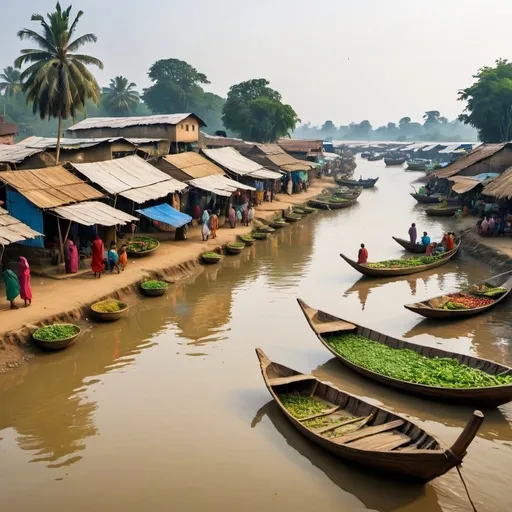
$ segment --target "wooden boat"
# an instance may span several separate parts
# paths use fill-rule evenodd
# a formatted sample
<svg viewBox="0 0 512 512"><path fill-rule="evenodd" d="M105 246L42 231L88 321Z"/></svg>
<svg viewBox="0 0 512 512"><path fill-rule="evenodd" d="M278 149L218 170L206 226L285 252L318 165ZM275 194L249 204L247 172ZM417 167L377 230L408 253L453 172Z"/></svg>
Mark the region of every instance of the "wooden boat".
<svg viewBox="0 0 512 512"><path fill-rule="evenodd" d="M359 189L350 189L353 191L349 191L349 189L345 188L334 189L331 193L336 197L338 197L348 199L356 199L361 195L362 191L362 187L357 188Z"/></svg>
<svg viewBox="0 0 512 512"><path fill-rule="evenodd" d="M231 243L227 243L225 247L226 247L226 253L232 255L236 255L241 253L245 247L245 243L243 246L236 246Z"/></svg>
<svg viewBox="0 0 512 512"><path fill-rule="evenodd" d="M379 178L372 178L364 180L360 179L358 180L342 179L335 179L336 184L340 186L357 187L361 187L365 189L374 187Z"/></svg>
<svg viewBox="0 0 512 512"><path fill-rule="evenodd" d="M460 436L450 448L444 447L439 440L411 421L404 417L377 406L317 379L312 375L306 375L280 364L272 362L261 349L256 349L265 385L285 416L299 432L321 447L342 460L362 466L381 473L420 483L425 483L444 474L461 463L484 418L480 411L475 411ZM285 393L297 393L314 398L325 403L327 408L324 412L308 418L296 419L286 408L281 401L280 396ZM309 427L306 421L317 418L338 421L335 425L318 428ZM334 437L332 432L341 426L346 428L347 432Z"/></svg>
<svg viewBox="0 0 512 512"><path fill-rule="evenodd" d="M55 325L70 326L75 328L75 334L65 338L54 340L43 340L37 336L37 329L32 335L33 339L39 347L46 350L50 350L54 351L61 350L66 348L74 342L77 337L81 334L81 329L77 325L71 324L52 324Z"/></svg>
<svg viewBox="0 0 512 512"><path fill-rule="evenodd" d="M407 170L418 171L426 171L427 167L430 163L430 161L425 159L413 159L408 161L407 162Z"/></svg>
<svg viewBox="0 0 512 512"><path fill-rule="evenodd" d="M409 194L419 202L417 203L426 204L435 204L441 202L440 196L436 195L426 195L414 193ZM445 198L449 206L455 206L460 204L459 198Z"/></svg>
<svg viewBox="0 0 512 512"><path fill-rule="evenodd" d="M433 400L475 405L486 407L495 407L512 401L512 384L499 386L475 388L453 388L425 385L401 380L371 371L348 360L334 351L326 339L326 335L347 332L352 332L383 344L394 349L408 349L430 358L438 357L454 359L460 363L481 370L490 375L497 375L512 372L512 368L500 364L493 361L447 351L437 348L415 344L383 334L310 307L302 299L297 299L300 307L304 314L311 328L325 348L331 352L338 360L359 374L388 386Z"/></svg>
<svg viewBox="0 0 512 512"><path fill-rule="evenodd" d="M414 244L407 240L396 237L391 237L400 245L409 252L419 254L425 253L426 251L427 246L418 243Z"/></svg>
<svg viewBox="0 0 512 512"><path fill-rule="evenodd" d="M366 159L367 159L373 154L369 151L365 151L361 153L361 158Z"/></svg>
<svg viewBox="0 0 512 512"><path fill-rule="evenodd" d="M456 247L451 251L445 253L443 257L431 263L412 267L386 268L372 268L365 264L360 264L352 260L343 254L339 254L348 264L361 273L366 276L373 277L385 277L407 275L418 273L438 267L443 265L450 261L457 253L460 248L461 242L459 238L456 243Z"/></svg>
<svg viewBox="0 0 512 512"><path fill-rule="evenodd" d="M512 291L512 272L507 272L474 284L479 285L487 284L494 287L503 287L508 291L500 296L492 303L488 305L476 308L455 310L450 310L438 309L440 306L450 299L445 295L438 296L418 303L404 305L405 308L424 317L434 319L458 319L479 314L485 312L506 300ZM463 292L466 290L460 290Z"/></svg>
<svg viewBox="0 0 512 512"><path fill-rule="evenodd" d="M334 201L326 199L325 200L319 199L313 199L308 202L314 207L333 210L336 209L341 209L349 207L356 203L358 199L358 197L351 199L347 199L343 201Z"/></svg>
<svg viewBox="0 0 512 512"><path fill-rule="evenodd" d="M425 211L426 215L428 216L445 217L449 217L455 215L460 208L457 206L449 206L445 208L434 207L436 208L426 208Z"/></svg>
<svg viewBox="0 0 512 512"><path fill-rule="evenodd" d="M373 154L368 157L368 161L378 161L383 159L384 157L384 155L382 154Z"/></svg>
<svg viewBox="0 0 512 512"><path fill-rule="evenodd" d="M406 161L406 157L405 156L403 157L399 157L395 158L391 157L385 157L384 160L386 166L399 166L403 165Z"/></svg>
<svg viewBox="0 0 512 512"><path fill-rule="evenodd" d="M255 239L249 235L241 235L237 238L247 246L252 246L255 244L256 240L257 239Z"/></svg>
<svg viewBox="0 0 512 512"><path fill-rule="evenodd" d="M275 230L277 229L281 229L286 226L287 226L287 223L283 220L279 221L271 221L269 222L269 226Z"/></svg>

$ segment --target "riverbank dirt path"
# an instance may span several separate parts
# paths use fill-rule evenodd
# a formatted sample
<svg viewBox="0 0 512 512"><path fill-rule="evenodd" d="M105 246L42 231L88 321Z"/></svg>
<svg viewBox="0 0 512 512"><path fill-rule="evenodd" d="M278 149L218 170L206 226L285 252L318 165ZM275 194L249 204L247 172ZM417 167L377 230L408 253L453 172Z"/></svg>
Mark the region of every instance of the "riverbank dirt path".
<svg viewBox="0 0 512 512"><path fill-rule="evenodd" d="M253 228L238 225L234 229L222 228L217 233L217 238L202 242L200 228L189 229L187 240L179 242L175 241L163 241L155 255L146 258L130 259L125 271L118 274L103 274L100 279L95 279L91 271L72 278L59 280L35 276L32 277L33 304L27 308L21 307L16 310L10 310L7 301L2 301L0 308L0 367L14 367L26 354L26 350L6 340L8 333L21 329L25 326L36 324L44 320L85 306L108 295L138 282L150 273L162 271L198 259L201 253L214 249L236 239L238 235L249 233ZM278 194L275 201L263 204L256 208L255 219L271 219L276 212L304 202L320 194L323 189L334 186L332 179L315 180L307 192L290 196L283 194ZM4 296L3 287L0 292Z"/></svg>

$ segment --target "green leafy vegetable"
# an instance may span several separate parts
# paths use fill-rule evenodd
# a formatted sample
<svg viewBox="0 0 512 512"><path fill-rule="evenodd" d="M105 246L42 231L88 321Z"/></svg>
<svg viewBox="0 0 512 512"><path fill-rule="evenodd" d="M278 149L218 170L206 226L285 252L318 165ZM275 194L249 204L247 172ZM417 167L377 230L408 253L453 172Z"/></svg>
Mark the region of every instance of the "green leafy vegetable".
<svg viewBox="0 0 512 512"><path fill-rule="evenodd" d="M77 334L80 330L77 326L68 324L67 325L61 324L56 324L39 328L34 332L33 337L38 340L47 341L58 341L69 338Z"/></svg>
<svg viewBox="0 0 512 512"><path fill-rule="evenodd" d="M283 394L279 396L281 402L285 408L289 411L291 415L298 419L307 418L307 417L322 413L330 408L328 404L309 396L302 395L298 393L290 393L286 394Z"/></svg>
<svg viewBox="0 0 512 512"><path fill-rule="evenodd" d="M146 281L141 284L141 288L148 290L163 289L167 289L168 287L168 283L162 281L154 280L149 280L151 281Z"/></svg>

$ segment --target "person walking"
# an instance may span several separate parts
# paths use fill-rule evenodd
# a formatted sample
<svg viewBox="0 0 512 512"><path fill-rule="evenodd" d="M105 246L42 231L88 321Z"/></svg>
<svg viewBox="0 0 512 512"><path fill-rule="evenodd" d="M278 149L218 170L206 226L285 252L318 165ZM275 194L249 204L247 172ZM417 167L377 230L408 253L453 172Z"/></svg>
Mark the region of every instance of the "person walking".
<svg viewBox="0 0 512 512"><path fill-rule="evenodd" d="M229 216L229 223L231 228L235 228L236 222L236 214L235 209L234 209L232 204L230 204L228 218Z"/></svg>
<svg viewBox="0 0 512 512"><path fill-rule="evenodd" d="M18 277L20 292L20 296L23 301L24 299L25 307L30 306L32 301L32 295L30 273L30 267L26 258L24 257L19 257L18 273Z"/></svg>
<svg viewBox="0 0 512 512"><path fill-rule="evenodd" d="M20 287L18 279L15 273L9 269L4 269L2 276L4 281L5 287L6 297L10 304L10 309L18 309L18 307L15 303L15 299L19 296L20 292Z"/></svg>
<svg viewBox="0 0 512 512"><path fill-rule="evenodd" d="M210 224L211 236L213 240L214 238L215 240L217 231L219 224L219 218L216 212L214 211L210 217Z"/></svg>
<svg viewBox="0 0 512 512"><path fill-rule="evenodd" d="M104 246L103 242L97 233L92 244L92 258L91 267L93 271L95 277L100 278L105 266L104 263Z"/></svg>

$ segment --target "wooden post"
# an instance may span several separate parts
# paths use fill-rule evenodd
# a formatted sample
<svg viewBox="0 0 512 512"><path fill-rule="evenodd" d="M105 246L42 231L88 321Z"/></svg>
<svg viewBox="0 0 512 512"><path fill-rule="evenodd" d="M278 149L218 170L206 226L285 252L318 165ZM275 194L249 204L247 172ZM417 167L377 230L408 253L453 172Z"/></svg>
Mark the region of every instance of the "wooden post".
<svg viewBox="0 0 512 512"><path fill-rule="evenodd" d="M63 243L62 234L60 223L60 219L61 218L57 217L58 230L59 240L60 249L60 253L61 259L60 257L59 263L62 263L64 260L64 247Z"/></svg>
<svg viewBox="0 0 512 512"><path fill-rule="evenodd" d="M464 429L458 438L453 445L450 450L455 457L459 458L463 456L466 450L476 435L484 419L484 415L481 411L475 410L473 413L473 415L466 425Z"/></svg>

